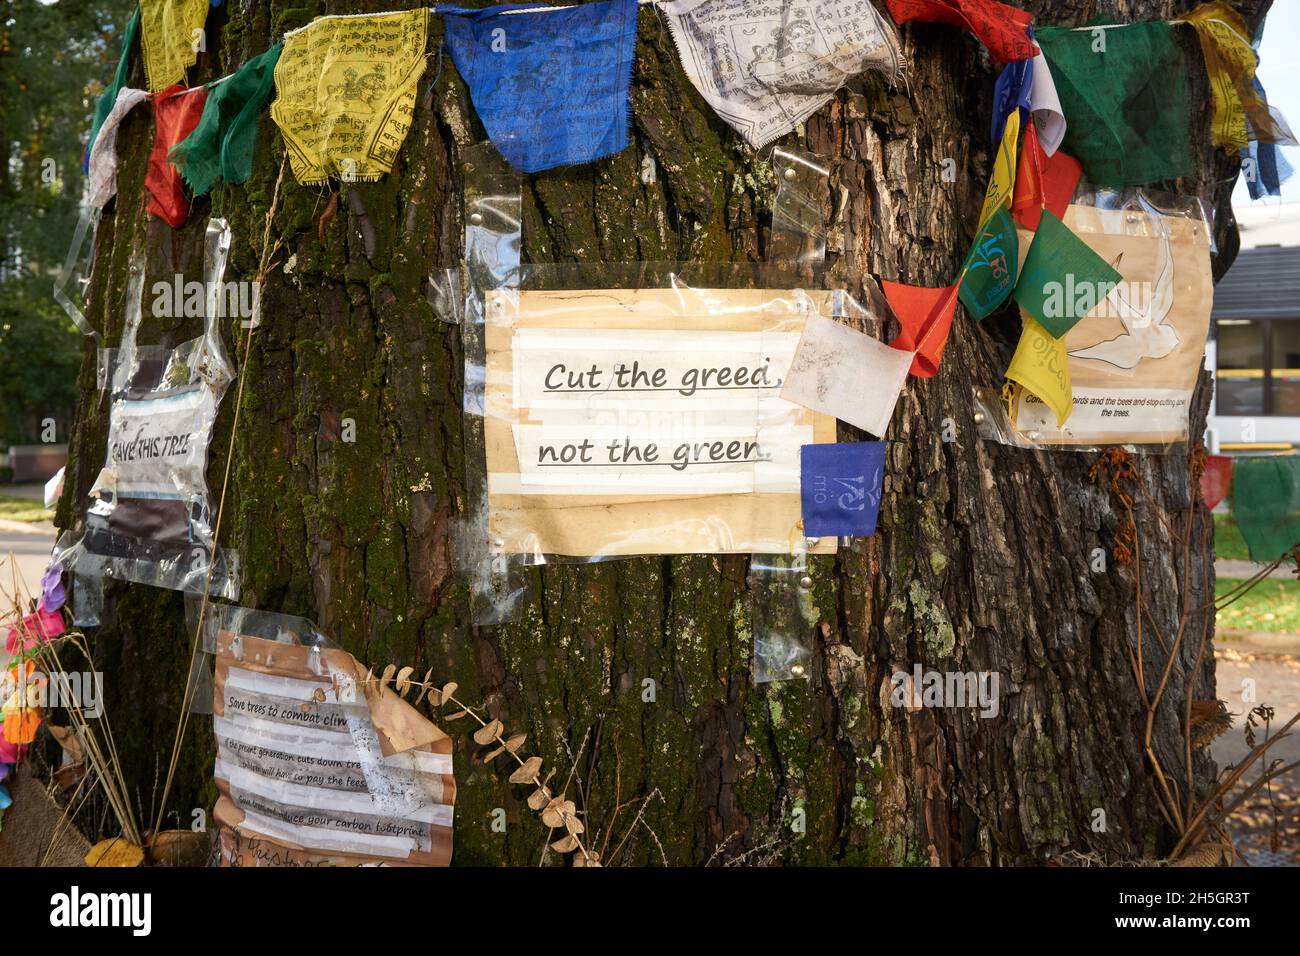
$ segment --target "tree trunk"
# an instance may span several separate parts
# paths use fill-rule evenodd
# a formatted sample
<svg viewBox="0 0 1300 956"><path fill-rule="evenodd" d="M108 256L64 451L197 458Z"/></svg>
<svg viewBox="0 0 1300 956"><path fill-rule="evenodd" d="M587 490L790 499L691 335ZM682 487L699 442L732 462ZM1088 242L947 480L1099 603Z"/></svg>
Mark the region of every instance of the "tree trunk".
<svg viewBox="0 0 1300 956"><path fill-rule="evenodd" d="M1031 452L978 440L971 387L998 383L1019 335L1012 309L981 325L959 315L937 379L911 379L892 422L879 533L812 563L819 624L810 679L753 686L745 557L679 556L530 569L530 592L518 620L491 629L471 625L467 582L455 572L454 531L465 510L460 329L438 321L425 298L425 276L461 257L460 151L485 137L449 57L436 54L442 24L435 17L423 97L394 171L378 183L341 186L337 215L318 225L329 190L297 186L286 168L271 236L285 244L262 288L263 322L251 341L221 538L242 555L242 605L307 616L376 672L390 661L459 682L463 699L481 702L566 777L576 752L589 830L606 829L617 801L635 800L613 827L625 831L642 799L658 790L624 848L625 863L1027 864L1075 852L1106 860L1168 854L1179 832L1161 813L1154 760L1182 803L1204 796L1215 772L1207 751L1196 750L1189 770L1183 727L1187 698L1214 700L1213 653L1199 642L1213 627L1213 536L1184 452L1135 458L1149 495L1134 506L1140 565L1125 566L1111 556L1126 513L1106 482L1089 478L1097 454ZM970 243L993 156L986 131L995 69L974 39L948 27L918 24L901 29L910 84L890 91L877 74L860 75L790 141L827 162L830 283L860 294L867 274L933 287L953 280ZM532 261L759 260L764 256L773 187L768 151L755 156L707 106L682 74L664 21L643 8L633 84L634 144L608 161L525 178L524 257ZM229 218L235 235L229 279L253 279L284 146L269 116L263 115L254 178L197 203L181 231L144 217L139 202L153 122L137 109L118 135L120 195L99 226L90 317L117 344L130 250L148 247L148 279L201 279L203 225L210 214ZM110 588L105 626L92 634L125 771L151 821L177 719L191 643L177 593L120 583ZM447 726L457 737L456 862L535 864L548 833L496 764L484 765L459 724ZM315 15L383 10L393 3L271 1L214 8L198 77L222 75ZM1181 30L1196 110L1192 126L1198 177L1180 187L1214 202L1219 276L1237 251L1228 201L1237 164L1210 146L1206 81L1194 34ZM999 672L1001 713L892 707L889 675L917 664L940 670ZM88 342L81 374L83 396L58 523L70 525L103 463L108 409L95 390L95 356ZM169 806L182 822L213 801L211 723L192 720ZM1178 15L1189 5L1162 0L1027 3L1047 23L1075 23L1119 9L1126 21ZM1147 708L1129 662L1140 651L1151 697L1182 620L1184 633L1145 748ZM232 387L221 409L208 472L214 495L221 489L237 392ZM198 319L146 319L140 341L173 344L198 334ZM1191 432L1202 433L1209 392L1201 382ZM227 349L242 359L241 329L225 322ZM341 419L356 420L356 442L340 440ZM645 156L658 165L654 183L639 176ZM642 701L643 679L657 682L656 700ZM505 808L505 833L492 828L494 808ZM955 183L941 176L947 157L957 162ZM863 437L841 424L842 441Z"/></svg>

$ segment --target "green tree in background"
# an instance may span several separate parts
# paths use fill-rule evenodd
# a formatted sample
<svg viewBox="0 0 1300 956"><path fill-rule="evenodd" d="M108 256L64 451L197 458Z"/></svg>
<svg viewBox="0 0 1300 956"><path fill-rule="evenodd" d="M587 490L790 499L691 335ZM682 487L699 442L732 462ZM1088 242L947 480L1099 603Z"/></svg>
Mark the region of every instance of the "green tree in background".
<svg viewBox="0 0 1300 956"><path fill-rule="evenodd" d="M52 285L74 229L85 184L81 164L92 108L117 60L122 29L134 4L131 0L7 0L0 29L0 135L5 161L0 164L0 447L37 440L42 419L53 417L64 435L78 397L74 378L80 353L80 335L52 298Z"/></svg>

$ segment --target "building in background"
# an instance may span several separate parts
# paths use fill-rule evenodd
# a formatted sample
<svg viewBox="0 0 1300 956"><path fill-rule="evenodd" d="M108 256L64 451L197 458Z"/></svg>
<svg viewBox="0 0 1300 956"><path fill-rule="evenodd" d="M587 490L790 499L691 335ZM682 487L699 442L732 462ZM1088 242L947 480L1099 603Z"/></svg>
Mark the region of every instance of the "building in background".
<svg viewBox="0 0 1300 956"><path fill-rule="evenodd" d="M1260 204L1234 210L1241 237L1241 252L1216 288L1205 363L1215 376L1215 389L1207 425L1207 446L1211 452L1271 452L1300 447L1300 203Z"/></svg>

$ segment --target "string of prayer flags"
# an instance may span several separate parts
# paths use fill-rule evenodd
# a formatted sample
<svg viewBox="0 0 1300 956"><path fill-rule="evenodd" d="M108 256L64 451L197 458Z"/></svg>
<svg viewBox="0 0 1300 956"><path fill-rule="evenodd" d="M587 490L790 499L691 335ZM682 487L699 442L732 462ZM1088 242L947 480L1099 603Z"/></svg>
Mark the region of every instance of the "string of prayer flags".
<svg viewBox="0 0 1300 956"><path fill-rule="evenodd" d="M155 94L185 79L186 70L196 62L198 53L202 46L202 33L209 8L208 0L140 0L141 45L148 90Z"/></svg>
<svg viewBox="0 0 1300 956"><path fill-rule="evenodd" d="M1029 107L1038 140L1047 156L1053 156L1061 145L1068 127L1056 89L1053 77L1045 56L1041 50L1031 59L1032 77L1030 85L1030 102ZM1030 32L1031 39L1034 35L1031 27Z"/></svg>
<svg viewBox="0 0 1300 956"><path fill-rule="evenodd" d="M832 416L878 436L886 434L899 395L905 384L912 359L911 354L885 345L874 338L835 320L813 313L806 322L780 394L783 399Z"/></svg>
<svg viewBox="0 0 1300 956"><path fill-rule="evenodd" d="M635 50L638 0L604 0L556 10L539 9L517 4L475 10L457 7L439 7L445 23L445 39L452 59L466 83L477 113L495 146L513 167L528 174L560 166L591 162L620 152L628 145L630 120L628 97Z"/></svg>
<svg viewBox="0 0 1300 956"><path fill-rule="evenodd" d="M961 273L959 297L969 312L978 322L994 311L1009 297L1016 284L1016 269L1018 261L1018 240L1015 222L1005 208L999 207L977 235Z"/></svg>
<svg viewBox="0 0 1300 956"><path fill-rule="evenodd" d="M1016 222L1032 231L1037 229L1043 209L1049 210L1058 218L1063 218L1082 176L1082 167L1074 158L1060 150L1049 156L1041 146L1037 124L1031 123L1026 126L1012 200L1011 213Z"/></svg>
<svg viewBox="0 0 1300 956"><path fill-rule="evenodd" d="M1209 79L1213 112L1213 137L1215 144L1231 152L1239 152L1253 139L1261 142L1297 145L1296 140L1280 113L1271 109L1254 81L1258 58L1248 38L1250 29L1239 13L1221 0L1214 0L1200 5L1183 17L1197 32Z"/></svg>
<svg viewBox="0 0 1300 956"><path fill-rule="evenodd" d="M231 76L210 87L201 118L193 131L170 150L168 157L175 164L194 195L205 195L219 179L231 184L245 182L251 174L260 112L274 88L274 70L284 45L280 43L245 63Z"/></svg>
<svg viewBox="0 0 1300 956"><path fill-rule="evenodd" d="M128 21L124 31L119 59L112 81L96 101L91 127L83 158L83 172L89 172L90 154L104 123L116 104L120 92L125 86L130 66L130 54L139 36L140 28L140 9L137 5Z"/></svg>
<svg viewBox="0 0 1300 956"><path fill-rule="evenodd" d="M892 84L901 76L902 63L897 34L868 0L804 0L798 3L755 5L749 0L678 0L657 7L666 15L684 71L705 100L756 149L793 130L826 103L851 75L870 70L880 70Z"/></svg>
<svg viewBox="0 0 1300 956"><path fill-rule="evenodd" d="M885 442L870 442L807 444L800 448L801 507L804 535L812 537L872 536L876 529L883 481Z"/></svg>
<svg viewBox="0 0 1300 956"><path fill-rule="evenodd" d="M89 153L88 175L89 181L87 202L93 208L101 210L117 192L117 161L116 144L117 132L120 122L131 109L150 95L146 91L128 87L124 87L118 91L117 100L100 127Z"/></svg>
<svg viewBox="0 0 1300 956"><path fill-rule="evenodd" d="M1063 427L1073 411L1073 393L1067 351L1063 340L1054 336L1030 315L1022 312L1023 325L1022 334L1005 377L1016 386L1022 387L1042 401L1054 413L1058 428ZM1013 422L1017 419L1013 409L1010 414Z"/></svg>
<svg viewBox="0 0 1300 956"><path fill-rule="evenodd" d="M282 132L295 178L303 185L323 184L334 174L346 181L376 181L391 170L412 122L419 78L425 70L429 9L417 9L371 15L321 17L285 36L283 50L274 69L277 97L271 108L272 117Z"/></svg>
<svg viewBox="0 0 1300 956"><path fill-rule="evenodd" d="M1121 275L1049 210L1044 210L1022 267L1014 295L1022 310L1039 322L1052 335L1059 338L1104 300L1122 279Z"/></svg>
<svg viewBox="0 0 1300 956"><path fill-rule="evenodd" d="M1028 12L994 0L886 0L886 4L896 23L901 24L913 19L941 23L964 29L978 37L996 60L1006 62L1030 59L1039 51L1027 33L1032 17Z"/></svg>
<svg viewBox="0 0 1300 956"><path fill-rule="evenodd" d="M1075 29L1039 26L1034 34L1047 60L1063 112L1070 120L1062 145L1080 161L1088 178L1096 184L1115 187L1146 184L1189 176L1193 169L1188 140L1189 105L1184 58L1167 21L1152 21L1113 28Z"/></svg>
<svg viewBox="0 0 1300 956"><path fill-rule="evenodd" d="M901 327L899 335L889 344L891 348L915 354L910 367L910 375L927 378L936 376L951 328L958 299L959 282L939 288L912 286L882 279L881 287Z"/></svg>
<svg viewBox="0 0 1300 956"><path fill-rule="evenodd" d="M1207 455L1200 483L1201 494L1207 508L1212 510L1227 496L1232 484L1232 475L1233 457L1218 455Z"/></svg>
<svg viewBox="0 0 1300 956"><path fill-rule="evenodd" d="M203 87L187 88L178 84L152 96L156 129L154 143L148 161L145 183L149 196L147 212L162 218L173 228L181 227L189 216L189 204L180 173L168 160L168 153L173 146L191 133L200 120L207 97L207 90Z"/></svg>
<svg viewBox="0 0 1300 956"><path fill-rule="evenodd" d="M977 227L981 230L997 210L1011 205L1016 177L1017 147L1020 130L1020 117L1018 109L1006 117L1004 132L994 160L993 168L987 188Z"/></svg>
<svg viewBox="0 0 1300 956"><path fill-rule="evenodd" d="M1300 456L1299 455L1235 458L1230 493L1232 515L1247 545L1251 561L1270 562L1291 551L1300 541Z"/></svg>
<svg viewBox="0 0 1300 956"><path fill-rule="evenodd" d="M1034 60L1015 61L1005 65L995 84L991 131L991 142L998 145L1002 140L1008 115L1013 111L1024 110L1027 114L1030 109L1032 100L1032 88L1035 77L1033 66Z"/></svg>

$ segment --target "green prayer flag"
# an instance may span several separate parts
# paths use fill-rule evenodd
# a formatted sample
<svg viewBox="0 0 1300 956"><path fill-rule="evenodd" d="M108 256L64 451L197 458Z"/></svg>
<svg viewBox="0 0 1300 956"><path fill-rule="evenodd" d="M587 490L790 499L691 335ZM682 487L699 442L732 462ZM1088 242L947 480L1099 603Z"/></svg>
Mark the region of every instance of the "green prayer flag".
<svg viewBox="0 0 1300 956"><path fill-rule="evenodd" d="M1011 293L1016 283L1016 270L1018 259L1018 241L1015 223L1005 206L999 206L976 237L963 269L959 295L968 312L977 320L982 320L1000 306Z"/></svg>
<svg viewBox="0 0 1300 956"><path fill-rule="evenodd" d="M178 169L195 196L208 193L218 179L231 183L243 183L251 175L258 122L262 108L274 89L274 70L283 47L282 42L248 61L232 76L211 87L199 122L189 136L172 147L167 157Z"/></svg>
<svg viewBox="0 0 1300 956"><path fill-rule="evenodd" d="M1082 162L1087 178L1097 184L1116 187L1145 184L1188 176L1194 171L1189 146L1189 100L1184 57L1168 22L1160 20L1102 28L1073 30L1059 27L1037 27L1034 34L1048 64L1068 126L1062 149Z"/></svg>
<svg viewBox="0 0 1300 956"><path fill-rule="evenodd" d="M116 102L119 92L125 85L129 72L131 51L138 39L140 27L140 10L137 6L127 24L124 32L118 64L112 81L96 102L89 136L83 160L83 171L88 171L89 156L103 124Z"/></svg>
<svg viewBox="0 0 1300 956"><path fill-rule="evenodd" d="M1250 558L1255 561L1271 562L1300 544L1300 456L1234 458L1230 500L1233 517L1248 547Z"/></svg>
<svg viewBox="0 0 1300 956"><path fill-rule="evenodd" d="M1014 296L1019 305L1055 337L1060 338L1082 318L1096 307L1122 280L1122 276L1077 236L1049 210L1045 208L1022 267Z"/></svg>

